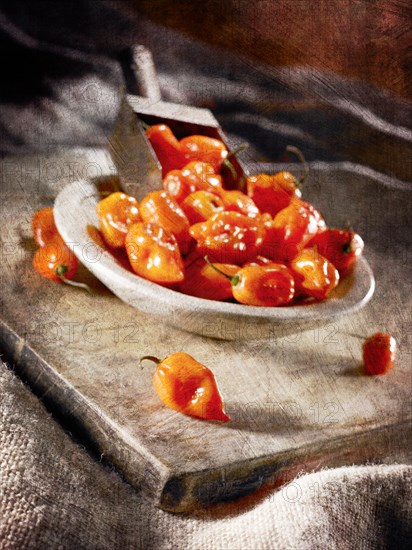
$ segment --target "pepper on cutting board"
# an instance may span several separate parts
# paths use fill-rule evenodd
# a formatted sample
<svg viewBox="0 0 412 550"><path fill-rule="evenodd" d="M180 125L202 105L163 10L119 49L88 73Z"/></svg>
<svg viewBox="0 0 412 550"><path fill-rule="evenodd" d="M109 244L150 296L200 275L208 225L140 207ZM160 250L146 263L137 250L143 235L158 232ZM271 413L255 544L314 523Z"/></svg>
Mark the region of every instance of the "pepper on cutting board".
<svg viewBox="0 0 412 550"><path fill-rule="evenodd" d="M213 420L227 422L231 419L225 412L222 398L218 388L216 380L212 371L185 352L176 352L161 360L152 356L145 356L140 359L140 364L144 360L150 360L156 363L157 367L153 379L153 385L158 396L164 404L174 410L190 416L206 420Z"/></svg>

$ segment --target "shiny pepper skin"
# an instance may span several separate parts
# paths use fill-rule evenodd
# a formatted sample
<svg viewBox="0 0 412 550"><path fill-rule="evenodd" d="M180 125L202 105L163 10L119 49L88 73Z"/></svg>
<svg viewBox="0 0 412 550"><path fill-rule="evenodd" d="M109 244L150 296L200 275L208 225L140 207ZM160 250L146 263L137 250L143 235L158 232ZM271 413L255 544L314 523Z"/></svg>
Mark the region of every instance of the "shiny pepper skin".
<svg viewBox="0 0 412 550"><path fill-rule="evenodd" d="M182 203L181 206L191 225L205 221L218 212L223 211L224 207L221 198L214 194L209 192L200 190L188 195Z"/></svg>
<svg viewBox="0 0 412 550"><path fill-rule="evenodd" d="M57 236L58 236L58 231L54 221L53 208L47 207L35 212L35 213L32 219L32 229L33 237L35 242L39 247L43 247Z"/></svg>
<svg viewBox="0 0 412 550"><path fill-rule="evenodd" d="M150 127L146 130L146 134L162 167L162 173L163 177L172 170L183 168L187 162L186 157L182 151L179 142L168 125L162 124L158 124Z"/></svg>
<svg viewBox="0 0 412 550"><path fill-rule="evenodd" d="M160 190L149 193L140 203L139 207L141 219L145 222L151 222L160 226L174 235L178 243L181 252L184 256L189 250L190 244L189 228L190 224L179 204L165 191Z"/></svg>
<svg viewBox="0 0 412 550"><path fill-rule="evenodd" d="M209 300L223 301L232 298L232 287L230 281L223 275L219 273L209 265L205 261L203 257L197 257L196 259L189 262L185 268L185 278L179 285L178 290L185 294ZM215 264L218 269L228 276L232 277L238 272L239 267L231 264Z"/></svg>
<svg viewBox="0 0 412 550"><path fill-rule="evenodd" d="M300 199L293 199L288 206L279 212L272 221L265 213L261 219L266 229L262 250L262 255L280 263L287 263L297 256L299 253L316 234L326 229L326 225L320 213L310 204Z"/></svg>
<svg viewBox="0 0 412 550"><path fill-rule="evenodd" d="M290 204L292 197L301 198L301 193L299 189L295 177L289 172L283 171L273 175L261 174L247 177L247 195L252 198L255 204L261 213L268 213L273 217L280 211L285 208Z"/></svg>
<svg viewBox="0 0 412 550"><path fill-rule="evenodd" d="M227 263L240 265L255 258L258 254L263 240L263 235L265 230L262 224L256 219L244 215L237 212L220 212L215 214L205 222L192 225L190 229L190 233L197 242L197 251L199 255L206 256L213 262Z"/></svg>
<svg viewBox="0 0 412 550"><path fill-rule="evenodd" d="M271 264L269 265L252 265L246 266L239 270L232 280L232 287L233 297L240 303L247 305L266 307L274 307L284 305L290 302L294 296L295 290L294 278L289 270L286 266L279 264Z"/></svg>
<svg viewBox="0 0 412 550"><path fill-rule="evenodd" d="M223 162L228 157L228 151L224 143L220 140L211 137L200 135L191 135L180 140L180 149L185 156L187 160L201 161L209 164L213 167L215 174L219 173Z"/></svg>
<svg viewBox="0 0 412 550"><path fill-rule="evenodd" d="M372 375L380 375L385 374L393 368L397 349L396 340L391 335L384 333L376 333L367 338L363 344L363 358L365 373Z"/></svg>
<svg viewBox="0 0 412 550"><path fill-rule="evenodd" d="M46 278L54 281L60 283L64 282L64 278L68 280L73 278L78 268L78 260L71 250L67 246L59 235L57 235L36 251L33 260L33 267L39 274Z"/></svg>
<svg viewBox="0 0 412 550"><path fill-rule="evenodd" d="M206 420L227 422L231 419L225 412L222 398L212 371L185 352L178 352L170 355L158 364L153 379L154 388L161 401L167 406L176 411L194 417Z"/></svg>
<svg viewBox="0 0 412 550"><path fill-rule="evenodd" d="M124 247L126 235L131 225L141 221L138 205L138 201L133 197L121 192L115 192L99 202L96 208L99 220L100 231L105 241L110 247L117 248Z"/></svg>
<svg viewBox="0 0 412 550"><path fill-rule="evenodd" d="M332 229L326 229L310 240L307 246L312 247L317 247L319 253L329 260L338 270L341 276L345 275L355 263L358 257L362 254L364 247L364 243L361 237L357 234L350 230Z"/></svg>
<svg viewBox="0 0 412 550"><path fill-rule="evenodd" d="M140 276L151 281L161 284L171 284L180 282L184 279L183 263L177 242L174 236L164 228L153 223L137 223L130 228L126 238L125 245L127 254L131 265L135 273Z"/></svg>
<svg viewBox="0 0 412 550"><path fill-rule="evenodd" d="M324 299L338 284L339 280L339 273L332 263L318 253L316 248L306 248L299 255L290 262L289 267L294 274L296 287L296 293L312 297L319 301Z"/></svg>
<svg viewBox="0 0 412 550"><path fill-rule="evenodd" d="M245 215L254 217L259 214L259 210L255 204L252 199L242 192L238 190L233 190L229 191L224 191L221 195L222 202L225 210L238 212Z"/></svg>

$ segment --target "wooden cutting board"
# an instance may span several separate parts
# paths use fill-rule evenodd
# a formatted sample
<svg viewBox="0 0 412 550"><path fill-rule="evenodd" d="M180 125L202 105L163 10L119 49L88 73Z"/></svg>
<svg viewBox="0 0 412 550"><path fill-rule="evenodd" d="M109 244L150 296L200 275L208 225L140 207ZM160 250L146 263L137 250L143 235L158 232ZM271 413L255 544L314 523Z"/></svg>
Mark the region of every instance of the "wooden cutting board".
<svg viewBox="0 0 412 550"><path fill-rule="evenodd" d="M51 204L61 188L75 178L93 175L104 176L101 160L107 153L93 150L77 150L58 155L6 158L2 162L1 227L2 347L17 371L43 399L58 408L61 416L69 419L135 485L153 494L161 508L172 511L183 511L251 492L266 482L275 482L297 472L364 461L405 460L411 455L410 405L411 383L411 320L410 236L404 229L411 217L410 194L351 166L314 165L304 195L322 210L331 225L343 225L348 219L366 240L366 255L374 270L378 287L374 297L364 310L344 320L314 330L257 341L255 328L251 325L243 341L226 342L182 332L125 305L83 269L78 276L94 289L93 295L42 279L30 267L35 246L31 238L30 221L35 210ZM139 358L147 353L161 357L183 349L214 370L232 421L226 424L204 422L178 414L162 405L152 387L153 370L147 363L140 369ZM385 377L369 377L361 374L361 342L350 334L368 335L378 330L390 331L398 340L401 349L394 370Z"/></svg>

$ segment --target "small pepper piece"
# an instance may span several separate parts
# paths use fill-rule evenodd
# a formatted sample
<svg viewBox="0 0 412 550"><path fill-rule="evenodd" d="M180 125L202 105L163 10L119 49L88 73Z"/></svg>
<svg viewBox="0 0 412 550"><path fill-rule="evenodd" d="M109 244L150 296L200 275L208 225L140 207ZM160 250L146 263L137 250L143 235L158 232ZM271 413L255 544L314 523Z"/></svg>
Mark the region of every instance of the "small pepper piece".
<svg viewBox="0 0 412 550"><path fill-rule="evenodd" d="M364 247L364 243L361 237L353 231L340 229L327 229L314 236L306 246L311 247L317 247L319 253L328 259L338 270L341 276L345 275L355 263L358 257L362 254Z"/></svg>
<svg viewBox="0 0 412 550"><path fill-rule="evenodd" d="M299 255L290 262L289 267L294 274L297 294L301 294L305 296L309 296L321 301L338 285L339 279L339 273L332 263L318 253L317 249L313 248L306 248Z"/></svg>
<svg viewBox="0 0 412 550"><path fill-rule="evenodd" d="M177 352L170 355L161 361L152 356L145 356L140 360L148 359L158 363L153 379L153 385L158 396L164 404L174 410L190 416L206 420L229 422L230 418L225 412L222 398L212 371L185 352Z"/></svg>
<svg viewBox="0 0 412 550"><path fill-rule="evenodd" d="M393 368L397 349L396 341L390 334L378 332L372 335L365 340L363 344L363 359L365 372L370 375L380 375L385 374Z"/></svg>
<svg viewBox="0 0 412 550"><path fill-rule="evenodd" d="M218 139L202 135L191 135L180 140L180 149L188 161L191 160L206 162L212 166L216 174L218 174L224 161L227 157L229 153L224 143Z"/></svg>
<svg viewBox="0 0 412 550"><path fill-rule="evenodd" d="M183 266L183 262L179 250L178 244L173 234L169 232L165 229L153 223L145 223L141 222L131 226L125 240L126 251L132 268L137 275L156 283L163 284L172 284L182 281L184 277Z"/></svg>
<svg viewBox="0 0 412 550"><path fill-rule="evenodd" d="M189 251L191 239L189 233L189 229L190 225L188 219L179 205L165 190L157 190L150 193L143 198L139 207L141 217L144 222L153 223L158 225L174 235L179 245L180 250L183 256Z"/></svg>
<svg viewBox="0 0 412 550"><path fill-rule="evenodd" d="M258 254L263 241L263 237L265 229L258 219L252 218L236 212L227 212L226 211L215 214L203 223L194 224L190 228L190 233L197 242L197 251L199 255L208 256L211 261L229 264L236 264L240 265L255 258Z"/></svg>
<svg viewBox="0 0 412 550"><path fill-rule="evenodd" d="M162 174L164 178L171 170L183 168L187 162L187 159L181 149L180 143L174 135L170 127L165 124L157 124L149 127L146 131L146 134L162 167Z"/></svg>
<svg viewBox="0 0 412 550"><path fill-rule="evenodd" d="M97 204L96 209L98 215L101 234L108 245L114 248L120 248L124 247L126 235L131 225L141 221L138 205L138 201L133 197L121 192L115 192L102 200Z"/></svg>

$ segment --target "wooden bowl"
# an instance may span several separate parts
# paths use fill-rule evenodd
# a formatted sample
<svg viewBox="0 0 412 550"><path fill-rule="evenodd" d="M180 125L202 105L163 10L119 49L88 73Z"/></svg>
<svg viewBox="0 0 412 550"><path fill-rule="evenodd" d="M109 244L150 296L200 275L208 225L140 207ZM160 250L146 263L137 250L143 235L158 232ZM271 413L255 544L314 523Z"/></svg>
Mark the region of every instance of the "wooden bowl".
<svg viewBox="0 0 412 550"><path fill-rule="evenodd" d="M323 302L283 307L259 307L207 300L186 295L163 287L137 276L120 265L110 253L106 251L92 240L90 234L90 227L98 227L96 205L99 200L99 195L95 185L91 181L81 180L68 184L56 198L54 209L56 224L60 233L82 263L106 286L123 301L137 309L154 315L153 323L160 321L173 325L181 329L200 334L206 337L228 340L243 339L268 339L292 333L318 325L328 323L340 317L354 313L365 305L373 295L375 285L373 273L365 258L360 257L352 273L342 280L336 289Z"/></svg>

